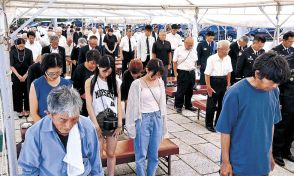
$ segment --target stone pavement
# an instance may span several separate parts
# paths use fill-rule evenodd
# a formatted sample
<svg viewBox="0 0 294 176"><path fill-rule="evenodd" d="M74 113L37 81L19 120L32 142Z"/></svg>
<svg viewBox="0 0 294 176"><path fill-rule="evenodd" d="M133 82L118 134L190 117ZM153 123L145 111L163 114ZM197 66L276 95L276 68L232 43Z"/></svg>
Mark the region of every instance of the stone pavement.
<svg viewBox="0 0 294 176"><path fill-rule="evenodd" d="M219 176L218 172L220 163L220 135L217 133L212 133L206 130L204 126L204 120L203 113L198 121L197 114L189 111L183 110L183 114L178 114L174 111L173 106L173 101L170 99L168 102L168 122L167 120L169 134L172 141L178 145L180 149L180 154L176 156L172 156L172 176L198 176L202 175L209 176ZM294 176L294 164L286 160L285 159L286 165L284 168L277 166L274 171L269 175L274 176ZM135 163L130 163L126 164L116 166L116 175L135 176ZM16 141L19 142L20 138L19 124L27 120L23 119L16 119L15 123L16 133ZM156 175L165 175L161 169L158 169ZM293 147L291 152L294 152ZM161 163L160 166L164 167Z"/></svg>

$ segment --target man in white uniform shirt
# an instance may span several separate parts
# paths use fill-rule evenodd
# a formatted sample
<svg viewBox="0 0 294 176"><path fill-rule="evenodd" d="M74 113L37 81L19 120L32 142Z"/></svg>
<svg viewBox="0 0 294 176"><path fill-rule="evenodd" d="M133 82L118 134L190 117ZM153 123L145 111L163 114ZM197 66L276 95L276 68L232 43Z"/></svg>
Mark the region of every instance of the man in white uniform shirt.
<svg viewBox="0 0 294 176"><path fill-rule="evenodd" d="M141 60L143 63L144 68L145 68L147 64L150 59L150 55L152 54L152 48L153 44L155 41L153 37L151 35L152 30L152 26L150 25L146 25L145 28L144 34L142 35L137 44L137 58L141 59Z"/></svg>
<svg viewBox="0 0 294 176"><path fill-rule="evenodd" d="M181 46L177 48L174 52L173 60L174 68L174 73L177 78L177 91L175 95L175 107L177 112L180 113L182 112L182 108L185 103L185 109L191 110L192 111L196 111L196 110L192 105L191 100L193 93L193 88L195 84L195 73L197 57L197 54L195 50L193 50L194 43L194 39L191 37L189 37L185 39L184 46Z"/></svg>
<svg viewBox="0 0 294 176"><path fill-rule="evenodd" d="M122 75L126 69L127 71L128 65L128 64L134 57L136 50L136 42L133 36L132 37L132 33L131 29L127 29L126 37L125 35L121 40L119 47L120 47L120 56L121 56L123 60L122 61Z"/></svg>
<svg viewBox="0 0 294 176"><path fill-rule="evenodd" d="M27 33L27 37L28 39L26 42L25 47L31 50L33 55L33 59L35 63L38 62L38 58L41 56L42 47L39 42L35 40L36 35L35 34L35 33L31 31Z"/></svg>
<svg viewBox="0 0 294 176"><path fill-rule="evenodd" d="M55 31L55 34L58 36L59 40L59 46L64 47L65 47L66 43L66 36L65 38L62 34L62 28L61 27L57 27Z"/></svg>
<svg viewBox="0 0 294 176"><path fill-rule="evenodd" d="M166 39L168 41L171 43L172 55L174 54L175 49L182 45L182 39L180 35L178 34L177 33L178 29L178 25L176 24L172 24L171 28L172 28L170 33L167 34ZM172 75L174 74L172 73L171 73ZM172 67L173 69L173 64Z"/></svg>
<svg viewBox="0 0 294 176"><path fill-rule="evenodd" d="M225 93L227 89L231 84L231 72L233 71L231 63L231 59L228 54L230 46L230 42L226 40L220 40L217 45L217 53L208 57L205 72L204 71L205 76L205 80L207 87L208 96L206 108L206 127L210 132L215 132L214 126L216 125L219 116L222 108L222 101ZM214 125L213 122L214 116L216 108L217 104L217 112L215 121Z"/></svg>

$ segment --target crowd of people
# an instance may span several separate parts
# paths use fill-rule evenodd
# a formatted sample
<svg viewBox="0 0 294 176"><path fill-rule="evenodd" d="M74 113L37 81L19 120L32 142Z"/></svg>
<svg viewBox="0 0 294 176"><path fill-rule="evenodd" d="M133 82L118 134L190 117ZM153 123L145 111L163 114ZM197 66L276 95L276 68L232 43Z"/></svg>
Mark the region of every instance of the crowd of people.
<svg viewBox="0 0 294 176"><path fill-rule="evenodd" d="M294 157L290 151L294 136L293 126L294 84L293 78L294 60L294 33L290 31L283 35L283 42L268 52L264 52L265 37L255 36L251 45L247 46L249 39L246 35L233 42L222 40L215 43L213 31L207 32L205 40L196 45L193 37L185 37L184 42L178 33L178 24L172 24L170 30L157 30L157 26L146 25L144 32L135 35L131 28L126 29L126 35L122 37L120 32L109 27L92 28L91 32L83 33L80 28L70 27L67 31L59 27L40 34L34 27L15 40L10 52L14 109L20 118L31 116L34 124L28 131L19 158L19 164L24 175L104 175L101 160L104 146L106 150L108 175L114 175L116 162L115 152L119 136L124 132L124 125L129 137L134 139L134 145L137 175L155 175L158 162L158 151L161 140L168 137L165 90L168 76L176 76L177 84L174 106L177 113L182 113L182 108L192 111L196 111L191 102L196 82L207 87L207 98L205 124L208 131L221 133L221 175L267 175L274 166L274 162L284 167L284 158L294 162ZM122 73L118 75L116 64L117 60L122 60ZM200 80L196 80L197 69L200 71ZM148 167L144 165L148 158Z"/></svg>

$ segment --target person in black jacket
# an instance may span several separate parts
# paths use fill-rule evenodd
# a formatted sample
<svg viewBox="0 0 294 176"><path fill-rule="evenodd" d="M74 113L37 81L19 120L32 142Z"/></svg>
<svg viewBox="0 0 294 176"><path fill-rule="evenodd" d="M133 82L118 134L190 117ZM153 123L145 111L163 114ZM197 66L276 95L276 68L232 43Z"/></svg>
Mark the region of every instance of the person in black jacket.
<svg viewBox="0 0 294 176"><path fill-rule="evenodd" d="M100 53L96 50L89 50L86 55L86 62L82 63L84 64L79 64L75 70L71 79L73 82L73 87L76 88L80 95L83 102L83 106L80 114L86 116L88 116L87 107L86 109L85 90L85 84L86 80L92 76L95 72L97 68L97 65L98 61L101 57Z"/></svg>
<svg viewBox="0 0 294 176"><path fill-rule="evenodd" d="M208 31L206 34L206 40L200 42L197 46L197 54L198 58L197 65L200 66L200 85L205 85L205 77L204 73L206 66L207 58L213 54L215 54L215 46L214 37L215 35L213 31Z"/></svg>
<svg viewBox="0 0 294 176"><path fill-rule="evenodd" d="M32 51L29 49L25 48L25 40L22 38L18 38L15 42L15 46L11 48L10 55L10 66L12 73L11 77L12 81L13 104L14 110L15 111L17 112L19 117L25 116L29 116L29 108L28 93L27 89L26 84L28 73L28 69L33 63L33 58Z"/></svg>
<svg viewBox="0 0 294 176"><path fill-rule="evenodd" d="M254 62L257 57L265 52L265 51L263 48L266 41L265 37L257 35L254 38L253 43L252 45L244 50L238 58L237 60L236 71L235 75L237 79L248 77L251 77L253 73L252 71L252 67Z"/></svg>
<svg viewBox="0 0 294 176"><path fill-rule="evenodd" d="M87 45L87 40L84 38L79 38L78 41L77 45L73 47L71 54L72 67L71 76L72 77L75 70L78 64L78 60L79 54L81 48Z"/></svg>
<svg viewBox="0 0 294 176"><path fill-rule="evenodd" d="M143 65L140 59L134 59L130 61L129 65L128 70L126 70L123 74L122 82L121 87L121 101L124 101L125 103L125 107L127 106L127 102L129 90L131 85L134 80L140 77L143 69Z"/></svg>
<svg viewBox="0 0 294 176"><path fill-rule="evenodd" d="M63 68L63 74L65 77L66 71L66 59L65 48L60 46L58 46L59 42L59 40L58 36L54 35L52 36L50 36L50 45L48 46L43 47L42 50L42 55L46 53L56 53L60 54L61 58L62 58Z"/></svg>
<svg viewBox="0 0 294 176"><path fill-rule="evenodd" d="M284 56L290 55L294 53L294 48L292 46L294 39L294 32L290 31L286 32L283 36L283 40L281 44L277 46L272 49L273 50L279 54L279 55Z"/></svg>
<svg viewBox="0 0 294 176"><path fill-rule="evenodd" d="M282 119L279 123L275 125L275 128L273 142L273 156L277 164L281 166L285 166L285 162L284 162L283 158L287 159L292 162L294 162L294 157L290 151L293 140L294 134L294 76L294 54L292 45L294 41L294 33L290 31L285 33L283 37L283 42L279 45L272 49L272 50L276 51L279 55L285 56L287 60L291 70L291 77L286 83L279 85L280 93L280 99Z"/></svg>
<svg viewBox="0 0 294 176"><path fill-rule="evenodd" d="M97 45L97 36L93 35L89 37L88 45L85 46L80 49L78 59L78 64L81 64L85 62L86 60L86 55L87 51L94 49L97 49L95 50L99 51L99 49Z"/></svg>
<svg viewBox="0 0 294 176"><path fill-rule="evenodd" d="M78 45L78 40L79 38L83 38L83 34L80 30L80 27L77 27L76 30L73 35L73 43L74 41L75 45Z"/></svg>
<svg viewBox="0 0 294 176"><path fill-rule="evenodd" d="M236 82L235 75L237 60L237 58L241 55L242 51L247 48L247 44L249 40L250 39L246 36L242 36L238 41L234 42L230 45L230 50L228 55L231 57L231 62L233 70L233 72L231 74L231 85L232 85Z"/></svg>

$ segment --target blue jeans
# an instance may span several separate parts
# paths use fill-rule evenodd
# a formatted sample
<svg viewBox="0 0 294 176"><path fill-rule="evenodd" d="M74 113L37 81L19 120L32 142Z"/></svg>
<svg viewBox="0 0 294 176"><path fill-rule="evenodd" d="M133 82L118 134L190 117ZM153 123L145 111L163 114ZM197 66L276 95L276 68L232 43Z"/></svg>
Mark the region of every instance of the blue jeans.
<svg viewBox="0 0 294 176"><path fill-rule="evenodd" d="M161 118L160 111L156 111L158 112L146 113L142 113L142 119L137 120L136 123L136 134L134 146L135 150L136 170L136 175L139 176L145 176L146 174L145 163L146 157L148 158L147 175L148 176L155 176L155 175L159 160L158 159L158 152L160 143L162 138L163 130L163 119Z"/></svg>

